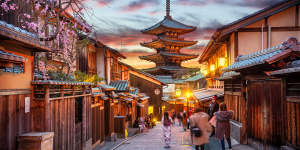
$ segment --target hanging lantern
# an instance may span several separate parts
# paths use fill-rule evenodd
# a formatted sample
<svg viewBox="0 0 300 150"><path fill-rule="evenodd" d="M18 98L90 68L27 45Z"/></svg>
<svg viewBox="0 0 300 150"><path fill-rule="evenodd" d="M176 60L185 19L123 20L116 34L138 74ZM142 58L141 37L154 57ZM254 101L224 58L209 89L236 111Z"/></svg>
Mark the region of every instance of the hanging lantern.
<svg viewBox="0 0 300 150"><path fill-rule="evenodd" d="M216 65L212 64L210 66L210 71L214 71L215 70L215 66Z"/></svg>

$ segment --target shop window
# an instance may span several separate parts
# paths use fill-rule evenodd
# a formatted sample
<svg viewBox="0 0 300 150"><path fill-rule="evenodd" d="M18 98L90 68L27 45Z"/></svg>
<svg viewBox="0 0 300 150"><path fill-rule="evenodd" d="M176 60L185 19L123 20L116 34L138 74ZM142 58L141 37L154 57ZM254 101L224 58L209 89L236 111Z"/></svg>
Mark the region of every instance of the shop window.
<svg viewBox="0 0 300 150"><path fill-rule="evenodd" d="M15 73L23 73L25 72L24 67L24 63L26 59L24 57L20 56L10 53L0 50L0 72L4 72Z"/></svg>

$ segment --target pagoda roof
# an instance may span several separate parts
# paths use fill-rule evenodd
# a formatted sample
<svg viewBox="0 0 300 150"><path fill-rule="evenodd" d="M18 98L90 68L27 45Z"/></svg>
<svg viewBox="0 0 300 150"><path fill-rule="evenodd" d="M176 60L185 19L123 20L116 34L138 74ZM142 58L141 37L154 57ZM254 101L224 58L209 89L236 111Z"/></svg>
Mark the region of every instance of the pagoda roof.
<svg viewBox="0 0 300 150"><path fill-rule="evenodd" d="M164 57L162 56L170 57L181 60L182 61L184 61L196 58L199 56L197 55L193 55L178 53L171 53L165 52L161 52L159 53L158 53L146 56L140 56L140 59L146 60L154 62L164 62Z"/></svg>
<svg viewBox="0 0 300 150"><path fill-rule="evenodd" d="M189 59L193 59L198 57L198 55L194 55L179 53L172 53L164 52L160 52L161 55L166 56L176 57L184 59L184 60Z"/></svg>
<svg viewBox="0 0 300 150"><path fill-rule="evenodd" d="M161 21L158 23L154 25L149 28L143 30L140 32L147 34L152 34L157 35L162 33L168 30L177 31L175 32L182 33L186 33L194 31L197 28L193 26L189 26L179 22L171 18L173 17L169 16L165 16L165 18Z"/></svg>
<svg viewBox="0 0 300 150"><path fill-rule="evenodd" d="M155 72L160 70L169 71L179 71L191 69L189 68L178 66L156 66L156 67L145 69L142 71L149 72Z"/></svg>
<svg viewBox="0 0 300 150"><path fill-rule="evenodd" d="M184 47L191 46L197 43L197 41L192 41L176 40L170 39L162 37L158 37L158 39L156 39L151 42L145 43L141 43L141 45L146 47L158 49L158 48L162 48L166 46L166 44L174 45L175 46Z"/></svg>

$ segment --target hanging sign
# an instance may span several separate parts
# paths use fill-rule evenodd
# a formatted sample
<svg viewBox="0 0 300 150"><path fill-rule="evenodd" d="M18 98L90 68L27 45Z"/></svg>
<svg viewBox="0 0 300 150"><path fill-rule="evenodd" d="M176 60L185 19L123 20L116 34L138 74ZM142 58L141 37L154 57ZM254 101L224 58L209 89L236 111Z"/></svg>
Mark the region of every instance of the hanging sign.
<svg viewBox="0 0 300 150"><path fill-rule="evenodd" d="M30 112L30 97L25 97L25 113L26 113Z"/></svg>

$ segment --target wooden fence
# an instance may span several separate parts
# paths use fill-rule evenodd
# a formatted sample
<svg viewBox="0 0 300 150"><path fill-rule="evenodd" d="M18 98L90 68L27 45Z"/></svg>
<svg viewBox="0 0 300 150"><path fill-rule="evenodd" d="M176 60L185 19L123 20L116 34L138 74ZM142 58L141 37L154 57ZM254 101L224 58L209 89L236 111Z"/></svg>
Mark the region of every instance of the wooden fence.
<svg viewBox="0 0 300 150"><path fill-rule="evenodd" d="M34 99L32 103L33 123L33 130L41 132L54 132L54 150L61 150L86 149L90 149L92 142L92 119L91 102L91 98L90 87L86 86L80 86L61 84L62 85L45 84L35 83L34 86Z"/></svg>

